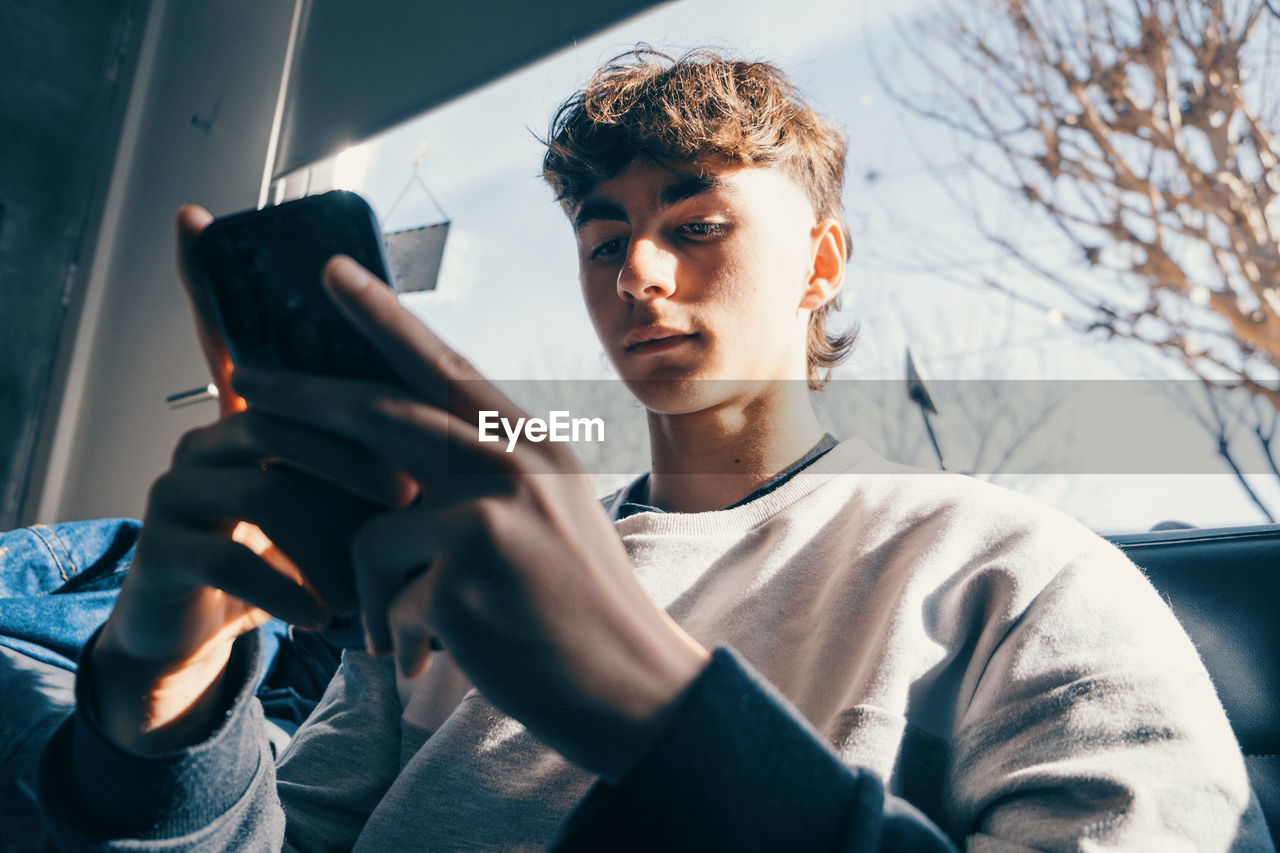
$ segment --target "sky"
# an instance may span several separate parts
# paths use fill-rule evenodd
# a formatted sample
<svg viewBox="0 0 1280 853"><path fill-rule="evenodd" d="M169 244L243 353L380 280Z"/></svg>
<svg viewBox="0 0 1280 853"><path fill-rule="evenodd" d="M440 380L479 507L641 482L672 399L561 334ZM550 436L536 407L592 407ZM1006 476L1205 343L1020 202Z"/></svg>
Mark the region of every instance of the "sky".
<svg viewBox="0 0 1280 853"><path fill-rule="evenodd" d="M840 319L861 325L860 344L837 378L901 380L907 344L925 374L935 380L1010 378L1113 380L1170 376L1167 366L1137 350L1095 344L999 294L966 290L926 267L932 258L947 257L952 263L999 264L996 254L968 237L962 215L930 174L955 158L946 136L910 117L886 96L876 75L910 73L887 63L895 33L893 17L927 10L931 0L881 4L792 0L784 4L754 0L675 0L415 119L341 155L333 184L365 194L388 232L447 219L452 222L436 291L403 297L406 304L448 342L494 380L599 379L613 376L580 302L572 231L538 175L543 148L538 139L561 100L582 85L598 65L644 41L673 55L703 45L782 66L817 110L836 119L850 139L845 197L855 250ZM1027 474L997 479L1057 504L1101 532L1142 530L1170 518L1201 525L1265 522L1230 476L1056 476ZM933 464L918 414L895 400L894 417L880 422L880 435L863 435L873 446L918 464ZM936 422L943 445L975 430L944 409ZM989 203L1010 233L1028 227L1019 209L993 197ZM1280 488L1273 478L1258 477L1254 484L1280 509ZM1206 439L1209 463L1222 470Z"/></svg>

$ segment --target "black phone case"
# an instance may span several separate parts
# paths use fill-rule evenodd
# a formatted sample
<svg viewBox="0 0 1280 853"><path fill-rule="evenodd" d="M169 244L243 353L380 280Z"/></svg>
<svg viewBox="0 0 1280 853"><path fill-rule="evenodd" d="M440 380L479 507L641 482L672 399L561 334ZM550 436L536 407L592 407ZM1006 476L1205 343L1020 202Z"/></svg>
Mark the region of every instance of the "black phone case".
<svg viewBox="0 0 1280 853"><path fill-rule="evenodd" d="M335 376L401 383L395 371L329 299L320 281L324 265L336 254L348 254L382 280L390 283L380 227L369 204L356 193L337 190L216 219L202 232L196 245L230 357L236 366L289 369Z"/></svg>

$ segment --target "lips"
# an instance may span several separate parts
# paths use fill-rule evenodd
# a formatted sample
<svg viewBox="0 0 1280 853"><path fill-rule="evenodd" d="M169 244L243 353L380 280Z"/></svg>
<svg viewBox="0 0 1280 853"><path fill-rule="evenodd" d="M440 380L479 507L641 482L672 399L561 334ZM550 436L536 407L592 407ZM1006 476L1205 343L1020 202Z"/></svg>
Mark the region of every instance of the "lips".
<svg viewBox="0 0 1280 853"><path fill-rule="evenodd" d="M634 329L623 338L623 347L630 352L641 352L662 349L677 345L686 339L694 337L696 333L690 333L671 328L659 326L646 326Z"/></svg>
<svg viewBox="0 0 1280 853"><path fill-rule="evenodd" d="M622 346L630 350L630 348L655 341L662 341L667 338L683 338L692 337L692 333L666 327L666 325L641 325L641 327L630 330L625 338L622 338Z"/></svg>

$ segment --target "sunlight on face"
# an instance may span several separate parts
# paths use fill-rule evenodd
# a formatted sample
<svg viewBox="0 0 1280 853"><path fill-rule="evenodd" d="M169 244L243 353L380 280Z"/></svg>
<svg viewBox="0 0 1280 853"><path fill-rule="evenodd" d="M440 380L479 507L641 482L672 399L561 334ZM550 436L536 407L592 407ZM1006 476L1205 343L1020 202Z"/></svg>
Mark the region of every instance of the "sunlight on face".
<svg viewBox="0 0 1280 853"><path fill-rule="evenodd" d="M779 169L723 166L675 170L637 159L615 177L602 183L572 211L578 247L580 277L586 305L602 345L620 375L649 409L690 411L778 380L805 380L805 332L809 312L800 308L812 272L816 215L801 189Z"/></svg>

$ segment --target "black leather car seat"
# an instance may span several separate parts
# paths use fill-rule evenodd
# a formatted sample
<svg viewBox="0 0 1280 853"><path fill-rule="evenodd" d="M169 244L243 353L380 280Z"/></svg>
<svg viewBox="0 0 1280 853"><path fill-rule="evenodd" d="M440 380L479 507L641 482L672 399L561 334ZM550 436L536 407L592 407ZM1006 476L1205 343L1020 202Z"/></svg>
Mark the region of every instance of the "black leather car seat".
<svg viewBox="0 0 1280 853"><path fill-rule="evenodd" d="M1165 598L1198 649L1216 687L1234 731L1244 751L1250 779L1260 801L1274 842L1280 849L1280 524L1260 527L1170 530L1111 537L1144 572Z"/></svg>

